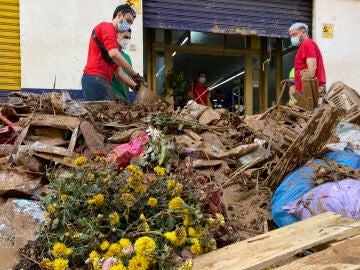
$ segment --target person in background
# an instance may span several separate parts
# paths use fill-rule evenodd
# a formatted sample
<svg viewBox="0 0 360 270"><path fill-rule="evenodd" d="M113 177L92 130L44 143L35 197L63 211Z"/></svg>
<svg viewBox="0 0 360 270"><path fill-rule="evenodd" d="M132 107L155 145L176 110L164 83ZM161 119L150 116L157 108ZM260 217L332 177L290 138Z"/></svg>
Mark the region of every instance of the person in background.
<svg viewBox="0 0 360 270"><path fill-rule="evenodd" d="M197 75L197 80L194 84L194 82L188 86L188 98L193 99L196 103L209 106L210 107L212 107L212 104L210 100L210 92L207 86L206 85L207 76L207 72L203 71L199 71Z"/></svg>
<svg viewBox="0 0 360 270"><path fill-rule="evenodd" d="M307 69L308 69L311 77L316 77L318 82L319 90L320 94L324 93L326 85L326 77L324 65L322 55L320 50L317 44L313 40L308 37L308 26L303 23L294 23L289 29L289 33L291 37L291 42L293 46L297 46L299 47L295 57L294 70L295 68L295 84L296 90L302 93L301 71Z"/></svg>
<svg viewBox="0 0 360 270"><path fill-rule="evenodd" d="M292 68L289 73L288 85L289 89L289 96L290 98L288 103L291 104L296 104L297 102L296 98L294 96L295 92L296 94L295 79L295 74L294 68Z"/></svg>
<svg viewBox="0 0 360 270"><path fill-rule="evenodd" d="M85 101L94 101L110 99L115 99L115 95L110 84L115 73L119 80L125 83L130 87L135 90L139 89L141 83L145 83L145 81L129 64L119 50L118 38L117 34L129 30L136 16L135 12L128 4L117 6L113 14L113 18L111 22L101 22L94 28L90 39L88 53L87 63L84 69L82 80L82 90ZM131 77L129 77L123 72L123 68L128 71Z"/></svg>
<svg viewBox="0 0 360 270"><path fill-rule="evenodd" d="M130 102L129 95L129 87L118 79L114 73L113 81L112 79L111 85L116 96L118 98L126 102ZM129 64L131 67L132 65L130 56L123 50L127 49L130 42L131 36L131 29L127 30L129 31L119 32L118 35L118 39L119 49L122 55L126 60ZM123 71L127 76L131 76L130 75L124 68Z"/></svg>

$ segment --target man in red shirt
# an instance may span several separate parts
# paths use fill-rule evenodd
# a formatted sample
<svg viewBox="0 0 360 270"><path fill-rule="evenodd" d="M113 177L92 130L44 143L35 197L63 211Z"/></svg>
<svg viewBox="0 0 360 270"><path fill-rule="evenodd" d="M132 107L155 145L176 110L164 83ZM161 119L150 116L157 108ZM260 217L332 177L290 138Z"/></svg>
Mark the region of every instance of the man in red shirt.
<svg viewBox="0 0 360 270"><path fill-rule="evenodd" d="M114 74L121 81L125 83L135 90L139 90L139 83L145 83L144 79L136 72L133 69L119 51L118 36L118 32L128 31L136 16L136 14L133 9L128 4L117 6L114 12L112 22L102 22L95 27L91 36L89 45L87 63L84 69L82 79L82 88L84 99L88 101L94 101L108 99L114 99L115 96L111 86L111 82ZM123 68L129 72L131 78L124 73Z"/></svg>
<svg viewBox="0 0 360 270"><path fill-rule="evenodd" d="M212 104L210 100L210 92L207 86L206 87L207 72L203 71L200 71L197 75L197 82L192 84L188 86L188 97L194 100L196 103L209 106L210 107L212 107Z"/></svg>
<svg viewBox="0 0 360 270"><path fill-rule="evenodd" d="M322 93L325 91L326 83L326 75L322 55L318 46L313 40L308 37L308 26L303 23L294 23L289 29L289 33L291 37L291 42L293 46L299 46L295 59L294 67L295 71L295 82L296 90L301 93L303 92L300 72L303 70L308 69L311 77L316 77L318 82L319 88L319 92Z"/></svg>

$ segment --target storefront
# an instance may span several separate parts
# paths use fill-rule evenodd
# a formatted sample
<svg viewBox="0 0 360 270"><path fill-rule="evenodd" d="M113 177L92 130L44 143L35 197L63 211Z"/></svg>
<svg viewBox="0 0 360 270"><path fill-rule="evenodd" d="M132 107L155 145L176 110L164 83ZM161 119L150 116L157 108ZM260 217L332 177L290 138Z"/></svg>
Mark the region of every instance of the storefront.
<svg viewBox="0 0 360 270"><path fill-rule="evenodd" d="M208 84L212 89L213 104L220 106L224 105L235 111L240 109L244 106L247 114L260 112L274 103L280 91L279 81L290 71L294 52L293 48L289 48L288 35L288 29L291 24L297 21L305 22L311 27L312 15L312 1L292 1L290 7L288 1L283 0L275 1L206 1L147 0L143 2L144 47L145 63L144 69L151 87L161 94L168 90L164 87L166 75L172 72L184 74L185 79L189 84L199 70L206 70L208 74ZM183 93L179 95L175 94L175 103L180 100Z"/></svg>

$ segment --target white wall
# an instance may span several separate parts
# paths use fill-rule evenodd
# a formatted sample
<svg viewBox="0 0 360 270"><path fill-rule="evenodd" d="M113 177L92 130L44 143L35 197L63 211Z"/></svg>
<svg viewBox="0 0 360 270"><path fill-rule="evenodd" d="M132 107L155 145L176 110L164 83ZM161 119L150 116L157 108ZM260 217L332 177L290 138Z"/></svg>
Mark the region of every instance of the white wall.
<svg viewBox="0 0 360 270"><path fill-rule="evenodd" d="M313 38L318 44L323 55L327 79L327 87L329 88L331 84L336 81L341 81L346 84L355 89L360 93L360 78L359 74L360 68L360 0L314 0L313 29ZM334 26L333 39L322 38L322 24L331 24Z"/></svg>
<svg viewBox="0 0 360 270"><path fill-rule="evenodd" d="M113 12L117 5L123 4L126 1L112 0L103 1L97 0L20 0L20 16L21 60L22 75L21 84L21 88L31 88L52 89L56 75L56 89L81 89L81 78L84 66L86 65L88 47L91 31L95 25L103 21L111 21ZM129 52L133 62L134 70L143 75L143 52L142 47L143 41L142 18L142 14L137 14L132 30L133 30L132 41L136 46L135 50Z"/></svg>

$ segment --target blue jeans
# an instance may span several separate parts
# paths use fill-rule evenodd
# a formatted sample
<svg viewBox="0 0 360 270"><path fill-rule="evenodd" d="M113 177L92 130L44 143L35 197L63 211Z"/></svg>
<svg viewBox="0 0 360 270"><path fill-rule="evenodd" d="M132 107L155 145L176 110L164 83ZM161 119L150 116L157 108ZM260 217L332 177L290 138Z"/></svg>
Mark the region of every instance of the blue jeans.
<svg viewBox="0 0 360 270"><path fill-rule="evenodd" d="M111 84L104 78L100 76L92 75L87 74L83 73L82 80L82 90L83 96L85 101L94 101L109 100L113 100L115 95L114 94Z"/></svg>

